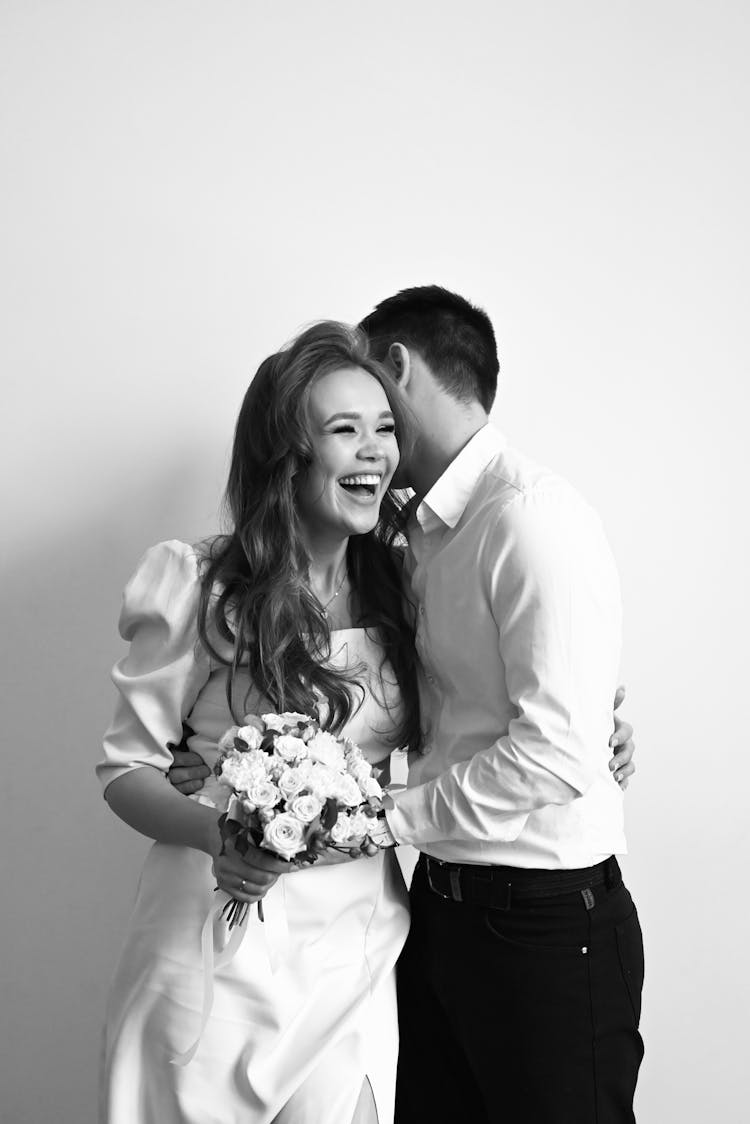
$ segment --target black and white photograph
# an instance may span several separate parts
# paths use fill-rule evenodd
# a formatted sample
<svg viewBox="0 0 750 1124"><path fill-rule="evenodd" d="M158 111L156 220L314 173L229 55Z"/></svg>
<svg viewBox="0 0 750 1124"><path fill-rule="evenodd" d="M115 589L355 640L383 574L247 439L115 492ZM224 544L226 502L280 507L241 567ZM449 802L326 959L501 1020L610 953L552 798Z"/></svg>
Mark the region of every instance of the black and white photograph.
<svg viewBox="0 0 750 1124"><path fill-rule="evenodd" d="M739 1124L746 1120L746 771L749 514L750 10L745 3L441 0L287 0L0 0L0 291L2 302L2 708L5 732L0 965L0 1124Z"/></svg>

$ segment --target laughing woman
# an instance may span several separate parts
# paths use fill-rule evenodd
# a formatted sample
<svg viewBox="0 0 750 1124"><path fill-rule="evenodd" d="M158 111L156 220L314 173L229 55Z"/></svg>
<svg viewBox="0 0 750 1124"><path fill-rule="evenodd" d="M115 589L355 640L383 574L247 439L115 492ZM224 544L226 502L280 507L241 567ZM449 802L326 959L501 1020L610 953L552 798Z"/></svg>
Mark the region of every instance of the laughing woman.
<svg viewBox="0 0 750 1124"><path fill-rule="evenodd" d="M120 698L98 770L109 806L128 824L153 839L106 1010L101 1118L109 1124L366 1124L392 1121L397 1048L394 966L408 929L407 894L392 850L358 860L330 858L273 882L267 904L285 913L290 937L280 964L267 946L267 926L250 923L238 951L215 974L213 1004L196 1053L189 1065L172 1064L198 1034L203 1001L201 933L218 885L234 897L257 898L248 888L249 869L235 852L220 856L218 813L205 794L186 798L164 781L173 758L166 746L180 741L183 720L195 731L189 745L212 766L221 734L247 712L322 710L328 729L356 740L371 763L384 762L395 746L418 748L419 729L412 633L403 608L397 555L392 548L398 508L390 488L404 432L403 408L385 371L370 358L360 336L338 323L322 323L303 333L290 347L264 361L248 390L237 422L227 494L233 530L198 549L175 541L148 550L126 588L119 630L131 649L113 671ZM213 934L219 947L227 938L221 921Z"/></svg>

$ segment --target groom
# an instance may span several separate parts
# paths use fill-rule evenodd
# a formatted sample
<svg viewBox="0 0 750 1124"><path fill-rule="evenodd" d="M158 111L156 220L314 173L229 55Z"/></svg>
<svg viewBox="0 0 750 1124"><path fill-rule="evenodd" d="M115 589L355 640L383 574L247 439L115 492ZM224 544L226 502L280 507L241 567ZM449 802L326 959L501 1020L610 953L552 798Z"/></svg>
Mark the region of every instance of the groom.
<svg viewBox="0 0 750 1124"><path fill-rule="evenodd" d="M400 1038L396 1123L468 1121L490 1124L618 1124L633 1121L632 1101L643 1048L638 1028L644 962L639 921L614 855L625 851L621 793L600 750L609 737L620 650L620 594L616 570L597 515L567 483L518 454L488 422L499 373L494 332L485 313L454 293L434 286L408 289L384 301L362 323L376 355L390 366L416 418L417 443L402 460L398 484L414 488L405 572L417 613L416 641L421 663L420 700L427 752L410 763L408 788L393 798L385 817L394 839L421 851L411 889L412 924L398 970Z"/></svg>
<svg viewBox="0 0 750 1124"><path fill-rule="evenodd" d="M407 290L382 302L362 323L376 355L389 363L416 418L418 439L405 467L417 497L408 528L407 576L417 611L417 646L423 671L419 694L428 751L411 763L407 790L394 798L385 818L395 839L421 851L411 889L412 927L398 967L400 1036L397 1120L598 1124L633 1121L632 1101L643 1048L638 1028L644 960L639 922L614 855L625 851L621 794L600 751L609 734L620 653L621 601L615 565L597 515L567 483L518 454L488 422L499 373L494 332L487 316L462 298L435 286Z"/></svg>

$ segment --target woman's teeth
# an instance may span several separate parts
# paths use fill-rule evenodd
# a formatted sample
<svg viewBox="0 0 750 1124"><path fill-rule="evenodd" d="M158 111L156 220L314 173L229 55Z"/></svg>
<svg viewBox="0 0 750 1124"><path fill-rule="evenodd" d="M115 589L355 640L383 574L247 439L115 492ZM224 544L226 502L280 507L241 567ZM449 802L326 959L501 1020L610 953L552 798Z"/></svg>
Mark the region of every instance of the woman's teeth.
<svg viewBox="0 0 750 1124"><path fill-rule="evenodd" d="M341 486L357 494L365 494L370 496L374 495L380 483L381 477L377 474L358 474L345 477L339 480Z"/></svg>

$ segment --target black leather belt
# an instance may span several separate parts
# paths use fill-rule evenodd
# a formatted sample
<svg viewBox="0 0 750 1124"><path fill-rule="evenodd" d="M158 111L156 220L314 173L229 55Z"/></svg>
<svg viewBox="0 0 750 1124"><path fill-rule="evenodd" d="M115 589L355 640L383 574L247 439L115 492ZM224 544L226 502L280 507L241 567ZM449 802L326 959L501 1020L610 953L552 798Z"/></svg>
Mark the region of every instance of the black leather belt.
<svg viewBox="0 0 750 1124"><path fill-rule="evenodd" d="M621 872L616 859L612 857L592 867L563 870L528 869L498 866L482 866L444 862L423 854L418 864L424 872L430 889L440 897L486 908L508 909L514 901L529 901L589 890L601 885L612 888L621 882Z"/></svg>

